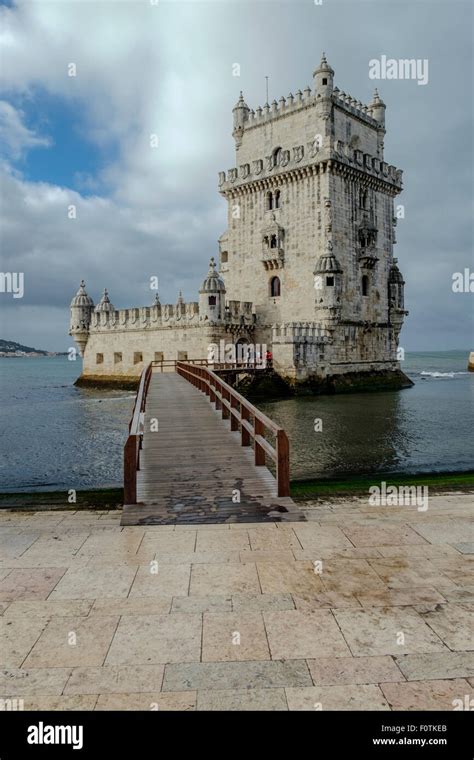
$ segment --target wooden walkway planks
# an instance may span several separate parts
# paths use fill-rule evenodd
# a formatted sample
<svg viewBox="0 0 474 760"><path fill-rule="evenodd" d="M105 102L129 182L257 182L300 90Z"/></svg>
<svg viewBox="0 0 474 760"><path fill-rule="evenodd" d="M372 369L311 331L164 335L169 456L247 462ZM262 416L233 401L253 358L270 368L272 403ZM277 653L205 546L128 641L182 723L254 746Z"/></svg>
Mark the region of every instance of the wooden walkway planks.
<svg viewBox="0 0 474 760"><path fill-rule="evenodd" d="M291 498L278 498L275 478L265 466L255 466L253 448L241 446L240 433L231 431L229 421L223 419L210 403L207 397L181 376L172 372L152 374L146 402L143 445L140 455L140 469L137 475L137 505L124 505L121 525L239 522L257 522L279 520L304 520ZM152 418L158 420L158 431L151 432ZM240 503L233 502L233 492L240 491Z"/></svg>

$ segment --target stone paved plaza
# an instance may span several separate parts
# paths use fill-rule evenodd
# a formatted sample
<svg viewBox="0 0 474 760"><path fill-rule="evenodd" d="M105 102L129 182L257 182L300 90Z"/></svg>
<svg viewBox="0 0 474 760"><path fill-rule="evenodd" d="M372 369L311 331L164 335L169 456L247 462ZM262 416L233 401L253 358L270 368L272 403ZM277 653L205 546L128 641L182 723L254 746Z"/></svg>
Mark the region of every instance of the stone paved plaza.
<svg viewBox="0 0 474 760"><path fill-rule="evenodd" d="M256 710L450 710L474 696L474 574L472 513L474 494L431 496L427 513L412 507L369 507L367 501L307 502L302 506L309 522L120 528L120 513L83 511L0 512L0 608L2 612L1 697L22 699L24 709Z"/></svg>

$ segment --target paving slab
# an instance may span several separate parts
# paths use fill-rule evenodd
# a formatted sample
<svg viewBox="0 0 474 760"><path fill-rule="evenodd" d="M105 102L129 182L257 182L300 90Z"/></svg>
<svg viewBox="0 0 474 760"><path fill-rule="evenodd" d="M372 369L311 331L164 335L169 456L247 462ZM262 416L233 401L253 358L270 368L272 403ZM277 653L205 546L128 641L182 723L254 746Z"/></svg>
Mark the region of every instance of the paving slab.
<svg viewBox="0 0 474 760"><path fill-rule="evenodd" d="M98 711L120 711L124 710L143 711L194 711L196 708L196 693L187 691L182 693L176 692L166 694L157 692L145 693L140 693L100 694L94 709Z"/></svg>
<svg viewBox="0 0 474 760"><path fill-rule="evenodd" d="M35 695L61 695L71 672L71 668L51 667L53 668L13 668L0 671L0 695L18 696Z"/></svg>
<svg viewBox="0 0 474 760"><path fill-rule="evenodd" d="M432 606L428 609L418 607L416 608L422 618L445 643L450 650L457 651L474 650L474 604L461 603L457 604L446 603Z"/></svg>
<svg viewBox="0 0 474 760"><path fill-rule="evenodd" d="M195 614L184 614L176 613L172 615L129 616L122 617L107 655L106 664L151 664L181 662L182 663L199 661L201 654L202 616Z"/></svg>
<svg viewBox="0 0 474 760"><path fill-rule="evenodd" d="M102 667L75 667L70 671L70 676L64 689L64 694L70 695L79 694L98 694L115 693L119 694L128 693L147 693L160 691L164 672L164 665L140 665L136 664L131 666L127 665L106 665Z"/></svg>
<svg viewBox="0 0 474 760"><path fill-rule="evenodd" d="M0 668L13 668L20 667L29 653L35 643L47 625L47 619L37 618L30 618L22 616L8 619L4 617L0 620Z"/></svg>
<svg viewBox="0 0 474 760"><path fill-rule="evenodd" d="M55 587L66 571L66 567L61 568L27 569L13 569L0 583L0 601L6 601L23 600L46 599L50 593Z"/></svg>
<svg viewBox="0 0 474 760"><path fill-rule="evenodd" d="M330 655L339 656L350 655L350 651L331 611L325 610L311 611L290 610L286 611L275 611L263 613L272 659L289 659L310 658Z"/></svg>
<svg viewBox="0 0 474 760"><path fill-rule="evenodd" d="M287 686L309 686L313 684L306 662L303 660L240 662L177 664L166 665L162 690L165 692L197 689L212 690L218 689L229 690L271 688L279 688Z"/></svg>
<svg viewBox="0 0 474 760"><path fill-rule="evenodd" d="M290 711L333 711L364 710L371 711L390 710L389 705L380 688L375 685L359 685L353 686L346 685L342 686L316 686L308 688L286 688L286 694Z"/></svg>
<svg viewBox="0 0 474 760"><path fill-rule="evenodd" d="M136 573L136 568L118 564L112 566L71 568L65 573L60 581L48 597L53 600L64 599L91 599L109 597L127 597Z"/></svg>
<svg viewBox="0 0 474 760"><path fill-rule="evenodd" d="M316 686L371 684L403 680L402 673L391 656L362 656L360 657L323 657L307 661L313 681Z"/></svg>
<svg viewBox="0 0 474 760"><path fill-rule="evenodd" d="M447 648L443 642L414 609L407 607L396 607L394 608L367 608L362 610L350 609L336 609L333 613L350 648L351 652L354 656L414 653L445 651Z"/></svg>
<svg viewBox="0 0 474 760"><path fill-rule="evenodd" d="M381 684L380 687L392 710L409 711L432 710L451 711L457 706L461 710L467 696L468 700L474 697L473 689L465 679L447 679L418 682L392 683Z"/></svg>
<svg viewBox="0 0 474 760"><path fill-rule="evenodd" d="M416 655L403 655L395 657L395 661L403 674L408 681L447 679L463 678L474 677L474 652L441 652L437 653Z"/></svg>
<svg viewBox="0 0 474 760"><path fill-rule="evenodd" d="M87 616L91 610L93 604L93 600L73 600L69 601L55 600L42 600L26 601L20 600L11 603L5 613L5 619L18 616L49 619L56 617L66 617Z"/></svg>
<svg viewBox="0 0 474 760"><path fill-rule="evenodd" d="M197 696L197 711L288 711L288 706L284 689L282 688L269 688L265 689L218 690L199 690Z"/></svg>
<svg viewBox="0 0 474 760"><path fill-rule="evenodd" d="M270 653L262 613L245 611L238 613L222 613L206 612L203 617L202 662L255 660L270 660Z"/></svg>
<svg viewBox="0 0 474 760"><path fill-rule="evenodd" d="M183 564L175 565L177 564L166 565L160 561L148 565L140 566L134 578L129 594L129 598L144 597L149 597L153 598L161 596L187 596L189 588L190 579L191 565Z"/></svg>
<svg viewBox="0 0 474 760"><path fill-rule="evenodd" d="M247 563L238 566L223 564L208 564L193 565L191 571L190 595L206 596L210 593L218 594L249 593L256 593L261 591L255 564Z"/></svg>
<svg viewBox="0 0 474 760"><path fill-rule="evenodd" d="M23 664L26 668L47 667L70 667L84 665L102 665L119 622L119 616L100 616L67 618L61 617L50 619Z"/></svg>

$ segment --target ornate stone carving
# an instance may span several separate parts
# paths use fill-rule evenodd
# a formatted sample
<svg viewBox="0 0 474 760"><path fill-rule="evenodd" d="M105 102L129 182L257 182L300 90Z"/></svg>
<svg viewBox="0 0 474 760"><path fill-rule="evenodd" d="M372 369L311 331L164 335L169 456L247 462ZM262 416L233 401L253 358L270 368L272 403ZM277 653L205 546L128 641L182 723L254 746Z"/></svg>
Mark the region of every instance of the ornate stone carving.
<svg viewBox="0 0 474 760"><path fill-rule="evenodd" d="M302 146L297 146L293 148L293 155L295 162L299 162L303 159L304 153L304 146L300 145Z"/></svg>

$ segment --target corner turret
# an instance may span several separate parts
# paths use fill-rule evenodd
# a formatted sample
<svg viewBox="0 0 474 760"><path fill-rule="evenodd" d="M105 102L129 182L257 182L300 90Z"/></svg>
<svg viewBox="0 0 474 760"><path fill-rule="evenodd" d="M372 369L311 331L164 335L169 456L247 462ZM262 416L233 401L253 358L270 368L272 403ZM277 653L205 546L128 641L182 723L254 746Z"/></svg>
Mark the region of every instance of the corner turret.
<svg viewBox="0 0 474 760"><path fill-rule="evenodd" d="M380 97L377 89L375 89L372 100L368 107L369 114L377 121L379 122L381 126L385 126L385 116L386 106Z"/></svg>
<svg viewBox="0 0 474 760"><path fill-rule="evenodd" d="M70 305L70 326L69 333L74 339L79 349L80 356L83 356L89 335L89 328L91 320L91 315L94 308L93 300L89 297L85 289L85 283L82 279L79 288Z"/></svg>
<svg viewBox="0 0 474 760"><path fill-rule="evenodd" d="M315 94L317 98L330 98L333 91L334 75L334 71L328 63L324 52L323 51L321 61L318 67L313 73L313 77Z"/></svg>
<svg viewBox="0 0 474 760"><path fill-rule="evenodd" d="M380 97L376 88L371 102L368 107L368 114L377 121L379 125L377 128L377 143L378 159L383 160L385 127L385 116L386 106Z"/></svg>
<svg viewBox="0 0 474 760"><path fill-rule="evenodd" d="M210 260L210 268L199 292L199 321L213 323L219 322L225 320L225 293L226 295L225 283L216 270L216 266L213 256Z"/></svg>
<svg viewBox="0 0 474 760"><path fill-rule="evenodd" d="M327 248L327 252L320 256L314 270L316 299L315 303L316 313L320 321L329 325L337 322L340 316L341 308L342 282L343 271L337 259L332 252L332 243L328 241Z"/></svg>
<svg viewBox="0 0 474 760"><path fill-rule="evenodd" d="M236 142L236 147L238 148L242 141L243 132L245 127L245 123L249 117L250 110L243 98L243 94L241 90L239 99L233 109L233 136Z"/></svg>

